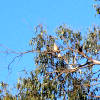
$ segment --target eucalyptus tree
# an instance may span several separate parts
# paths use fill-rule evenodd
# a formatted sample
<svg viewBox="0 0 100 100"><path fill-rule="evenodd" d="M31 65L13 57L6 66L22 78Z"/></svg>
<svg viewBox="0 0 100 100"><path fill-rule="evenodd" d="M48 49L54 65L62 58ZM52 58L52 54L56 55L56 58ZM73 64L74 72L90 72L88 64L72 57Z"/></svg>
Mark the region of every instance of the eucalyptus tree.
<svg viewBox="0 0 100 100"><path fill-rule="evenodd" d="M26 78L22 79L22 82L17 84L19 90L19 94L21 98L26 98L25 100L30 99L28 98L33 98L32 100L35 98L41 100L51 99L51 100L55 99L55 100L59 98L65 100L67 99L72 100L86 100L95 98L99 98L99 94L100 90L99 85L99 78L100 74L99 70L100 70L98 66L100 66L100 28L94 26L92 30L89 30L86 37L83 37L81 32L78 31L76 32L64 25L59 26L56 30L56 35L48 35L46 31L43 27L44 26L40 25L36 28L35 37L33 37L30 41L30 45L32 46L32 50L23 53L35 53L35 55L34 59L36 68L35 71L31 71L31 77Z"/></svg>
<svg viewBox="0 0 100 100"><path fill-rule="evenodd" d="M36 69L31 71L29 76L26 78L20 78L17 84L16 89L17 87L17 92L15 96L8 91L7 84L1 82L0 95L0 99L9 100L55 100L59 99L64 100L99 100L100 98L100 67L100 27L95 26L87 31L86 35L82 35L85 34L79 31L75 31L65 25L58 26L55 32L55 36L53 33L49 35L42 25L38 25L35 30L34 34L36 34L32 38L29 43L31 47L31 50L24 52L20 52L17 57L15 57L13 61L18 57L23 55L27 53L33 53L34 55L34 59L35 65L32 67L36 67ZM97 14L100 14L100 9L99 5L95 5L94 7L96 8ZM98 1L100 0L95 0Z"/></svg>

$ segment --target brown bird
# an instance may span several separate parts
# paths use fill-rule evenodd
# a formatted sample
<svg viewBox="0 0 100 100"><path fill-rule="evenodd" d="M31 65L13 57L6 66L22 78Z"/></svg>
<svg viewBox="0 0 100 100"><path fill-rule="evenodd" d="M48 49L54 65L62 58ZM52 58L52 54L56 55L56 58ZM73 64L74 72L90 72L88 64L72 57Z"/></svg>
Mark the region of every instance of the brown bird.
<svg viewBox="0 0 100 100"><path fill-rule="evenodd" d="M83 46L80 46L79 48L79 52L83 52L82 51Z"/></svg>

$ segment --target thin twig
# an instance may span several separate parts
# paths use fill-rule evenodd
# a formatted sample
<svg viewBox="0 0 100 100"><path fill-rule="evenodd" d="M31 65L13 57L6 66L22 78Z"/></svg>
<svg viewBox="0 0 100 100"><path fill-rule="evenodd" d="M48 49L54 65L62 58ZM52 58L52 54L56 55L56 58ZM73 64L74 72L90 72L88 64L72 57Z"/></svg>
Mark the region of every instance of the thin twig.
<svg viewBox="0 0 100 100"><path fill-rule="evenodd" d="M8 70L9 70L11 65L16 59L17 58L23 55L21 54L19 55L14 57L10 63L8 65Z"/></svg>

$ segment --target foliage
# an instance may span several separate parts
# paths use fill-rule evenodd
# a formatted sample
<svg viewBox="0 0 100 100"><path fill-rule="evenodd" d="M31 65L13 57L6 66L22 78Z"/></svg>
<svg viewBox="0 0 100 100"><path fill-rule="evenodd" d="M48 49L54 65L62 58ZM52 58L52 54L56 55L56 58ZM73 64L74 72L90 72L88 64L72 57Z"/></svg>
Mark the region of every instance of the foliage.
<svg viewBox="0 0 100 100"><path fill-rule="evenodd" d="M18 57L30 52L35 54L35 55L34 59L36 68L35 71L31 71L29 76L26 78L19 78L18 82L14 88L17 90L16 95L13 95L9 89L9 87L7 83L1 82L0 91L0 100L57 100L58 98L64 100L99 100L100 96L100 84L99 80L100 74L100 70L98 66L100 66L100 27L98 27L94 26L91 31L91 29L89 29L85 37L82 36L83 33L79 31L75 31L65 25L62 25L58 27L55 31L56 35L50 34L52 35L49 35L42 25L38 25L35 30L34 35L35 33L35 37L32 37L32 38L29 43L32 48L31 50L25 52L17 53L20 54ZM100 14L100 7L97 5L93 6L96 8L97 14ZM98 1L100 0L95 0Z"/></svg>
<svg viewBox="0 0 100 100"><path fill-rule="evenodd" d="M95 98L96 94L100 92L100 88L99 88L97 83L99 82L99 70L95 72L92 67L96 67L100 65L100 63L94 62L95 61L99 61L100 59L99 54L100 56L100 28L94 26L93 30L89 30L86 38L82 37L82 33L78 31L79 32L74 32L73 30L69 28L64 25L59 26L56 30L56 36L50 35L48 35L45 29L44 30L41 24L39 27L38 25L38 31L35 32L36 35L30 41L30 45L32 46L32 50L25 53L33 52L31 53L36 53L36 55L34 59L37 67L35 70L30 72L30 76L27 78L21 78L18 82L16 88L17 86L18 93L14 96L7 90L7 86L5 83L1 83L1 91L0 89L1 95L1 99L4 98L8 100L45 100L49 99L51 100L55 100L59 98L63 98L63 100L69 99L70 100L86 100ZM54 43L56 44L58 48L54 50ZM80 52L80 46L82 50ZM60 55L60 56L57 55L61 54Z"/></svg>
<svg viewBox="0 0 100 100"><path fill-rule="evenodd" d="M100 4L98 3L99 4L95 4L94 7L95 8L98 15L100 15ZM100 0L95 0L96 2L100 2Z"/></svg>

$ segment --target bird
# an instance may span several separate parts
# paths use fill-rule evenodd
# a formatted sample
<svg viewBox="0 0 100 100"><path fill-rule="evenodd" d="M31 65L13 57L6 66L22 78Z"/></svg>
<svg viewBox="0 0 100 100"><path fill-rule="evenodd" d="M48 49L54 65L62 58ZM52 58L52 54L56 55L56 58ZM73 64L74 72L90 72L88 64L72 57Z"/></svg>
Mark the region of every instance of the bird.
<svg viewBox="0 0 100 100"><path fill-rule="evenodd" d="M58 52L60 52L58 46L57 47L56 43L54 43L54 52L60 53Z"/></svg>
<svg viewBox="0 0 100 100"><path fill-rule="evenodd" d="M58 46L54 43L54 51L57 51L58 50Z"/></svg>
<svg viewBox="0 0 100 100"><path fill-rule="evenodd" d="M62 57L60 53L58 54L58 58L61 58Z"/></svg>
<svg viewBox="0 0 100 100"><path fill-rule="evenodd" d="M79 48L79 52L82 52L82 48L84 47L80 46Z"/></svg>

